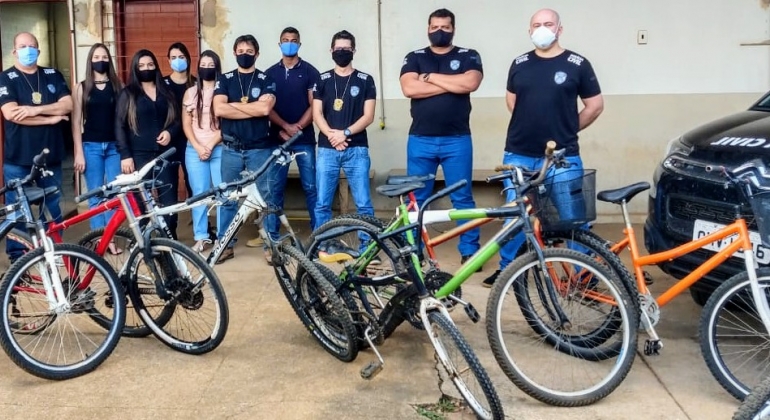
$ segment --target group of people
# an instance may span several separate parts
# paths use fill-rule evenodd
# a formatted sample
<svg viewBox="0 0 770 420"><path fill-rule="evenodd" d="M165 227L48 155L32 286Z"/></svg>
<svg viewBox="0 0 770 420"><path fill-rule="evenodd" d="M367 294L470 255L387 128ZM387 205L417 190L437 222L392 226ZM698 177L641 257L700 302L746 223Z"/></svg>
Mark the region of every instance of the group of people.
<svg viewBox="0 0 770 420"><path fill-rule="evenodd" d="M372 76L353 66L357 39L345 30L333 34L329 50L335 67L322 73L299 56L300 32L289 26L278 36L282 59L263 72L255 67L261 46L252 35L238 36L232 47L238 68L223 73L220 58L213 50L201 52L194 76L189 51L181 42L169 46L167 54L172 73L163 77L155 54L144 49L134 53L125 85L118 79L108 47L97 43L89 50L85 79L70 91L59 70L37 66L39 46L33 34L21 33L14 38L14 65L0 74L0 108L5 119L4 177L21 177L29 170L33 156L46 146L52 151L47 162L56 175L42 182L61 185L61 162L64 156L63 136L57 125L71 114L75 153L74 168L84 174L88 188L96 187L145 164L172 146L178 151L171 160L181 165L189 195L205 191L213 184L237 180L242 170L256 170L280 144L301 131L302 135L293 147L313 230L328 220L341 169L347 178L358 214L374 215L369 183L370 159L367 128L375 119L376 85ZM584 57L559 45L562 28L558 12L545 8L532 15L529 32L535 49L513 59L507 79L506 102L510 116L502 162L534 169L540 165L546 141L553 139L568 152L568 160L581 169L577 132L590 125L603 110L601 91L590 62ZM454 45L455 15L445 8L429 14L427 35L431 45L407 54L400 71L401 92L410 99L412 120L407 141L408 175L435 174L440 164L448 184L473 177L473 145L470 126L471 95L483 81L482 59L476 50ZM258 181L258 188L271 208L282 208L289 168L274 165ZM205 208L193 209L194 250L203 251L213 240ZM173 166L159 175L167 186L158 192L162 205L176 203L179 169ZM463 233L458 246L462 263L479 249L479 228ZM217 210L216 234L220 240L237 211L237 203L231 201ZM450 196L454 208L461 209L476 207L470 183ZM501 269L507 266L522 240L513 240L502 250ZM279 219L269 212L265 228L273 240L279 235ZM47 199L48 216L60 220L59 198ZM416 193L419 205L432 193L432 181ZM218 263L233 258L234 240L223 252ZM110 214L90 220L92 229L103 227ZM18 244L8 243L7 251L12 259L19 256ZM490 287L501 270L497 270L483 282ZM175 235L177 222L174 216L167 219ZM577 97L582 100L584 108L578 112ZM6 200L14 200L13 191L6 193ZM256 238L246 245L260 246ZM123 252L111 245L110 252ZM509 188L507 200L514 198Z"/></svg>

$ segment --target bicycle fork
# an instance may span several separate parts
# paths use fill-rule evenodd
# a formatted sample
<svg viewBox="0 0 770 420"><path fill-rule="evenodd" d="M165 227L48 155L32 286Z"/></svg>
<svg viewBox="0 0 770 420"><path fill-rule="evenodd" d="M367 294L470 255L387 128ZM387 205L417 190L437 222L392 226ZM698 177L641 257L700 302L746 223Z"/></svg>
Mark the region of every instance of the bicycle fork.
<svg viewBox="0 0 770 420"><path fill-rule="evenodd" d="M36 223L37 232L44 249L44 256L45 262L37 264L41 276L49 306L49 310L53 311L57 314L63 313L69 310L71 306L67 298L57 266L53 241L46 235L41 221L39 219ZM64 266L68 270L72 270L75 268Z"/></svg>

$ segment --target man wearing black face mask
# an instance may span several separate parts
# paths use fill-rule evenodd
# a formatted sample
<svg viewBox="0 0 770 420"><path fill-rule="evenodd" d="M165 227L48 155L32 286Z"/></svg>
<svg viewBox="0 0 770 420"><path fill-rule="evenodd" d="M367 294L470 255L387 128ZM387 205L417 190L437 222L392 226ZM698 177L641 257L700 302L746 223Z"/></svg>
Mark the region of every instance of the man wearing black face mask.
<svg viewBox="0 0 770 420"><path fill-rule="evenodd" d="M269 135L269 115L275 104L276 83L266 74L255 68L255 62L259 52L259 44L252 35L243 35L236 39L233 46L238 68L219 77L214 91L213 108L216 116L220 117L223 148L221 163L223 182L230 182L241 178L240 173L244 170L255 171L268 159L272 152L280 143ZM257 182L257 186L264 199L272 207L276 206L270 187L275 178L276 165L271 165L267 172L260 176ZM235 216L237 209L237 202L229 202L221 207L218 223L218 236L220 241ZM217 262L218 264L234 257L234 240L222 254ZM270 259L265 247L266 257Z"/></svg>
<svg viewBox="0 0 770 420"><path fill-rule="evenodd" d="M338 186L340 168L344 171L350 187L352 196L359 214L374 215L370 194L369 181L370 160L366 128L373 122L376 98L376 89L374 81L370 75L353 68L352 62L355 51L355 37L347 31L340 31L333 36L331 46L332 58L336 64L334 69L322 73L313 89L313 119L319 128L317 160L316 167L318 195L315 213L316 225L319 226L331 219L331 205Z"/></svg>
<svg viewBox="0 0 770 420"><path fill-rule="evenodd" d="M450 185L462 179L469 183L449 196L455 209L475 208L471 187L473 152L469 119L471 110L470 93L478 89L483 77L483 71L480 56L475 50L452 45L455 28L455 15L447 9L439 9L429 15L428 36L432 46L411 52L405 58L402 66L400 80L402 91L406 97L411 98L411 112L413 119L409 132L407 151L407 175L418 175L435 174L439 165L443 168L446 185ZM462 264L479 249L479 229L475 228L461 235L458 246ZM433 183L428 181L423 189L414 192L419 206L433 191Z"/></svg>

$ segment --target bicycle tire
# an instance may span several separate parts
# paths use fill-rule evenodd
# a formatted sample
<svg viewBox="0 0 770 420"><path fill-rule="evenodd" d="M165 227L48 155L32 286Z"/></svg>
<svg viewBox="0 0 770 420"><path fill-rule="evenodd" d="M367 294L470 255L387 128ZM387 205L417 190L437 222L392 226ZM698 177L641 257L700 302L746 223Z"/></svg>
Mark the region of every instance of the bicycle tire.
<svg viewBox="0 0 770 420"><path fill-rule="evenodd" d="M505 419L504 410L493 384L487 373L469 344L454 324L443 313L433 311L428 314L429 325L426 331L435 350L435 356L443 367L459 392L477 416L483 419ZM480 386L486 404L482 404L477 395L473 395L465 382L461 377L455 364L449 357L447 353L446 344L450 344L457 349ZM450 342L446 343L438 338L437 330L444 330Z"/></svg>
<svg viewBox="0 0 770 420"><path fill-rule="evenodd" d="M358 341L359 351L369 347L368 343L364 337L365 330L368 323L365 316L362 312L352 295L350 289L343 287L336 274L328 267L315 262L314 264L339 295L350 313L356 328Z"/></svg>
<svg viewBox="0 0 770 420"><path fill-rule="evenodd" d="M760 384L753 388L740 405L738 409L734 414L731 420L765 420L770 418L770 376L767 376Z"/></svg>
<svg viewBox="0 0 770 420"><path fill-rule="evenodd" d="M321 346L326 351L343 362L351 362L357 357L359 348L357 343L359 338L351 314L344 301L313 262L298 249L288 244L280 244L274 252L280 253L280 263L274 262L273 267L281 288L290 305L302 323ZM316 316L314 312L317 308L309 306L308 303L315 303L315 299L308 299L308 285L312 285L323 294L332 313L332 321L339 325L334 328L330 329L329 323L322 317ZM299 267L294 279L285 267L286 263L285 255L299 262ZM331 331L336 330L336 334Z"/></svg>
<svg viewBox="0 0 770 420"><path fill-rule="evenodd" d="M104 342L86 356L82 361L61 366L56 366L36 360L21 348L14 336L8 309L22 291L13 289L18 280L22 280L28 269L39 263L46 264L44 248L36 248L29 251L15 261L8 270L0 283L0 295L3 303L2 326L0 330L0 345L15 364L32 375L49 380L65 380L82 376L96 369L110 356L120 340L126 309L125 305L114 305L111 327L107 331ZM81 246L70 244L53 244L53 253L66 261L73 262L73 268L84 262L91 266L85 271L93 274L91 267L103 277L110 292L120 299L115 301L125 302L122 288L119 284L116 274L110 265L95 253ZM89 318L94 320L89 301L77 301L71 303L70 311L88 312ZM63 344L66 340L61 337L61 330L57 329L55 341ZM77 346L82 355L84 351L82 347L88 341L84 341ZM78 292L77 299L84 297ZM68 288L68 296L73 297L70 293ZM72 308L80 305L79 309Z"/></svg>
<svg viewBox="0 0 770 420"><path fill-rule="evenodd" d="M521 273L531 267L539 267L539 260L535 252L530 252L516 259L501 273L491 291L487 302L486 321L487 336L495 358L506 375L518 388L539 401L556 406L572 407L588 405L606 397L620 385L631 369L636 353L638 326L638 318L626 289L614 275L607 268L585 254L574 250L554 248L545 248L543 253L546 263L559 263L566 262L584 267L591 270L597 278L606 280L615 299L624 327L621 332L624 338L622 347L617 354L617 358L610 373L597 383L583 389L572 391L564 391L553 389L538 383L523 372L510 355L510 351L504 341L501 323L502 303L507 290L512 283L520 281ZM537 328L539 320L527 316L527 310L521 309L527 325L546 342L545 348L550 348L566 354L591 361L604 359L599 355L603 349L581 347L560 339L557 332L549 328ZM516 302L521 301L517 295ZM529 351L533 350L530 344Z"/></svg>
<svg viewBox="0 0 770 420"><path fill-rule="evenodd" d="M152 334L152 330L144 324L139 315L133 308L133 302L131 302L131 308L127 309L125 326L122 333L124 337L139 338L146 337ZM77 243L87 248L95 251L97 244L104 234L105 228L100 228L87 233L80 238ZM135 235L129 228L121 227L114 233L114 238L125 238L130 245L135 239ZM157 323L164 325L172 318L175 306L167 306L156 320ZM127 286L129 280L127 273L120 274L120 270L125 267L117 267L113 265L113 267L116 271L129 301ZM144 292L151 290L154 292L154 287L144 287L139 289ZM130 248L126 248L121 255L130 256ZM95 318L95 321L104 327L105 325L100 318Z"/></svg>
<svg viewBox="0 0 770 420"><path fill-rule="evenodd" d="M699 327L699 334L701 351L707 366L714 377L725 390L738 400L743 400L749 393L753 387L759 384L761 380L755 376L767 372L767 364L759 370L754 367L746 367L747 375L739 374L729 367L720 349L720 340L716 336L718 328L716 324L725 306L737 304L730 301L732 297L738 297L741 289L745 290L746 301L747 307L739 310L745 313L745 309L754 310L753 301L753 296L750 291L750 283L747 272L743 271L725 281L714 291L703 309ZM770 287L770 268L764 267L756 270L757 276L760 286L766 290ZM758 333L765 343L770 341L763 324L758 320ZM747 328L751 326L749 322L741 320L739 327ZM735 327L730 327L730 335L734 336L738 334ZM748 381L747 374L755 377L754 380ZM757 360L768 360L766 355ZM740 363L741 368L744 363Z"/></svg>
<svg viewBox="0 0 770 420"><path fill-rule="evenodd" d="M173 322L161 318L160 322L150 314L142 297L149 295L141 291L136 276L138 263L145 262L142 249L138 247L133 250L129 258L130 278L127 284L130 299L145 324L159 340L172 349L186 354L199 355L210 352L217 348L225 338L229 324L229 309L225 292L217 275L201 256L188 247L169 238L157 237L150 239L150 246L157 259L165 254L175 253L190 263L203 275L199 282L205 281L210 288L210 297L206 297L200 289L204 284L192 286L187 278L177 278L171 269L178 257L174 256L172 261L165 260L161 265L163 269L163 288L173 295L174 302L164 299L164 312L170 303L175 306L172 318L192 318L192 314L197 313L206 300L214 300L215 307L212 311L216 317L210 332L205 332L205 336L189 339L178 337L178 333L170 330L178 326L179 322ZM203 333L204 328L180 328L180 332L185 331L193 332L193 330ZM174 276L169 279L169 274Z"/></svg>

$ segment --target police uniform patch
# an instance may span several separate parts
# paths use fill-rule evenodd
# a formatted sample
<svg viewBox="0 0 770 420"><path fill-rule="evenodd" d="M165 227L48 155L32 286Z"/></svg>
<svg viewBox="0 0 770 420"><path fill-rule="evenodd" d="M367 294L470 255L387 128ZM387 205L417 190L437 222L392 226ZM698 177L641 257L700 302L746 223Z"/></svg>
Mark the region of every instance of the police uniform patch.
<svg viewBox="0 0 770 420"><path fill-rule="evenodd" d="M360 90L358 86L352 86L350 90L351 96L354 97L358 96Z"/></svg>
<svg viewBox="0 0 770 420"><path fill-rule="evenodd" d="M256 99L257 97L258 99L259 95L261 92L260 88L254 87L256 88L252 88L251 93L252 97Z"/></svg>
<svg viewBox="0 0 770 420"><path fill-rule="evenodd" d="M561 71L559 71L554 74L554 82L559 85L565 82L567 78L567 74Z"/></svg>
<svg viewBox="0 0 770 420"><path fill-rule="evenodd" d="M52 84L48 84L47 87L48 89L52 94L56 92L56 89L54 85Z"/></svg>
<svg viewBox="0 0 770 420"><path fill-rule="evenodd" d="M460 65L460 61L458 60L451 60L450 64L450 68L453 70L455 70L459 69Z"/></svg>

